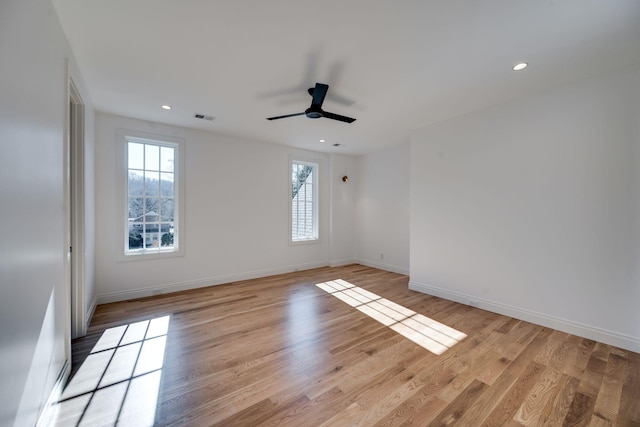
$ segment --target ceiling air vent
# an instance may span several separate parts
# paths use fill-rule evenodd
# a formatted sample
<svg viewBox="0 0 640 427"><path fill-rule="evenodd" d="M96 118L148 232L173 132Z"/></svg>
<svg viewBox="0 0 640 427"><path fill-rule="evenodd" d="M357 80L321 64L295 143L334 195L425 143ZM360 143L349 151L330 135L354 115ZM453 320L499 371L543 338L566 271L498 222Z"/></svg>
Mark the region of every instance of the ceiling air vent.
<svg viewBox="0 0 640 427"><path fill-rule="evenodd" d="M194 118L211 121L213 121L214 117L212 116L202 114L198 113L195 113L194 116Z"/></svg>

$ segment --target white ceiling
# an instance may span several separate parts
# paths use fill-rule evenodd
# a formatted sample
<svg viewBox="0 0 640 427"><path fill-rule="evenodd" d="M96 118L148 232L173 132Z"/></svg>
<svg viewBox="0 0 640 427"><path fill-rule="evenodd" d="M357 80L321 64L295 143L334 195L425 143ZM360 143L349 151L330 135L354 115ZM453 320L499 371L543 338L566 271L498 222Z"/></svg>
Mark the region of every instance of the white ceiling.
<svg viewBox="0 0 640 427"><path fill-rule="evenodd" d="M640 0L327 0L323 2L300 0L53 0L95 108L99 111L322 151L361 154L406 140L412 129L572 81L640 62ZM330 87L323 109L358 119L352 125L327 119L312 120L303 116L267 122L266 117L305 111L312 101L306 90L317 82L327 83ZM531 63L525 71L515 72L510 68L520 60ZM193 118L194 112L215 116L213 123ZM168 103L174 108L167 112L159 107Z"/></svg>

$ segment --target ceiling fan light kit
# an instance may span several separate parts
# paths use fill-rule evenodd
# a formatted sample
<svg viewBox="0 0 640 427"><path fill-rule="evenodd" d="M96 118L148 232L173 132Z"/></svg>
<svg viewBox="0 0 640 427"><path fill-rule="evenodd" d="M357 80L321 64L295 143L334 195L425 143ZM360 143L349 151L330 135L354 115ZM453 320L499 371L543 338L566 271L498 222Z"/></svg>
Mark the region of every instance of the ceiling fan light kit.
<svg viewBox="0 0 640 427"><path fill-rule="evenodd" d="M304 115L308 118L314 119L325 118L336 120L348 123L354 122L357 119L325 111L321 108L329 87L327 84L320 83L316 83L315 87L307 89L312 98L312 102L309 108L303 112L279 116L269 117L266 120L273 120Z"/></svg>

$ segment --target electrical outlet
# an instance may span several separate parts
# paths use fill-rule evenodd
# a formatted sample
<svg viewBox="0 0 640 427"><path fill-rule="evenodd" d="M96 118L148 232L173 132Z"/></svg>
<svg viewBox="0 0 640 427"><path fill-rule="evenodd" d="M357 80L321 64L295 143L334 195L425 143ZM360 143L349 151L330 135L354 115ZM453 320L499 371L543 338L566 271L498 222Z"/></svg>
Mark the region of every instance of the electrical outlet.
<svg viewBox="0 0 640 427"><path fill-rule="evenodd" d="M380 258L381 260L384 259L384 254L382 253L380 253Z"/></svg>
<svg viewBox="0 0 640 427"><path fill-rule="evenodd" d="M475 300L469 300L468 305L474 307L478 308L479 306L479 301Z"/></svg>

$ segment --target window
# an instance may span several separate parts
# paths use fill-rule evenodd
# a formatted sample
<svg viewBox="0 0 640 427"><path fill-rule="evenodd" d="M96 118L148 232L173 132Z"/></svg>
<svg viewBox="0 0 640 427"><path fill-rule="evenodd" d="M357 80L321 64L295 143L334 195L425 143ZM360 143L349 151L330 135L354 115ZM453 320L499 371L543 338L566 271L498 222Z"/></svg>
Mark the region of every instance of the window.
<svg viewBox="0 0 640 427"><path fill-rule="evenodd" d="M291 162L291 192L290 196L291 204L291 241L295 242L314 241L318 240L318 192L317 188L318 176L318 164L293 160Z"/></svg>
<svg viewBox="0 0 640 427"><path fill-rule="evenodd" d="M124 140L125 199L124 256L134 255L173 254L180 252L179 236L180 226L180 177L181 169L179 165L181 145L177 142L163 141L125 135Z"/></svg>

